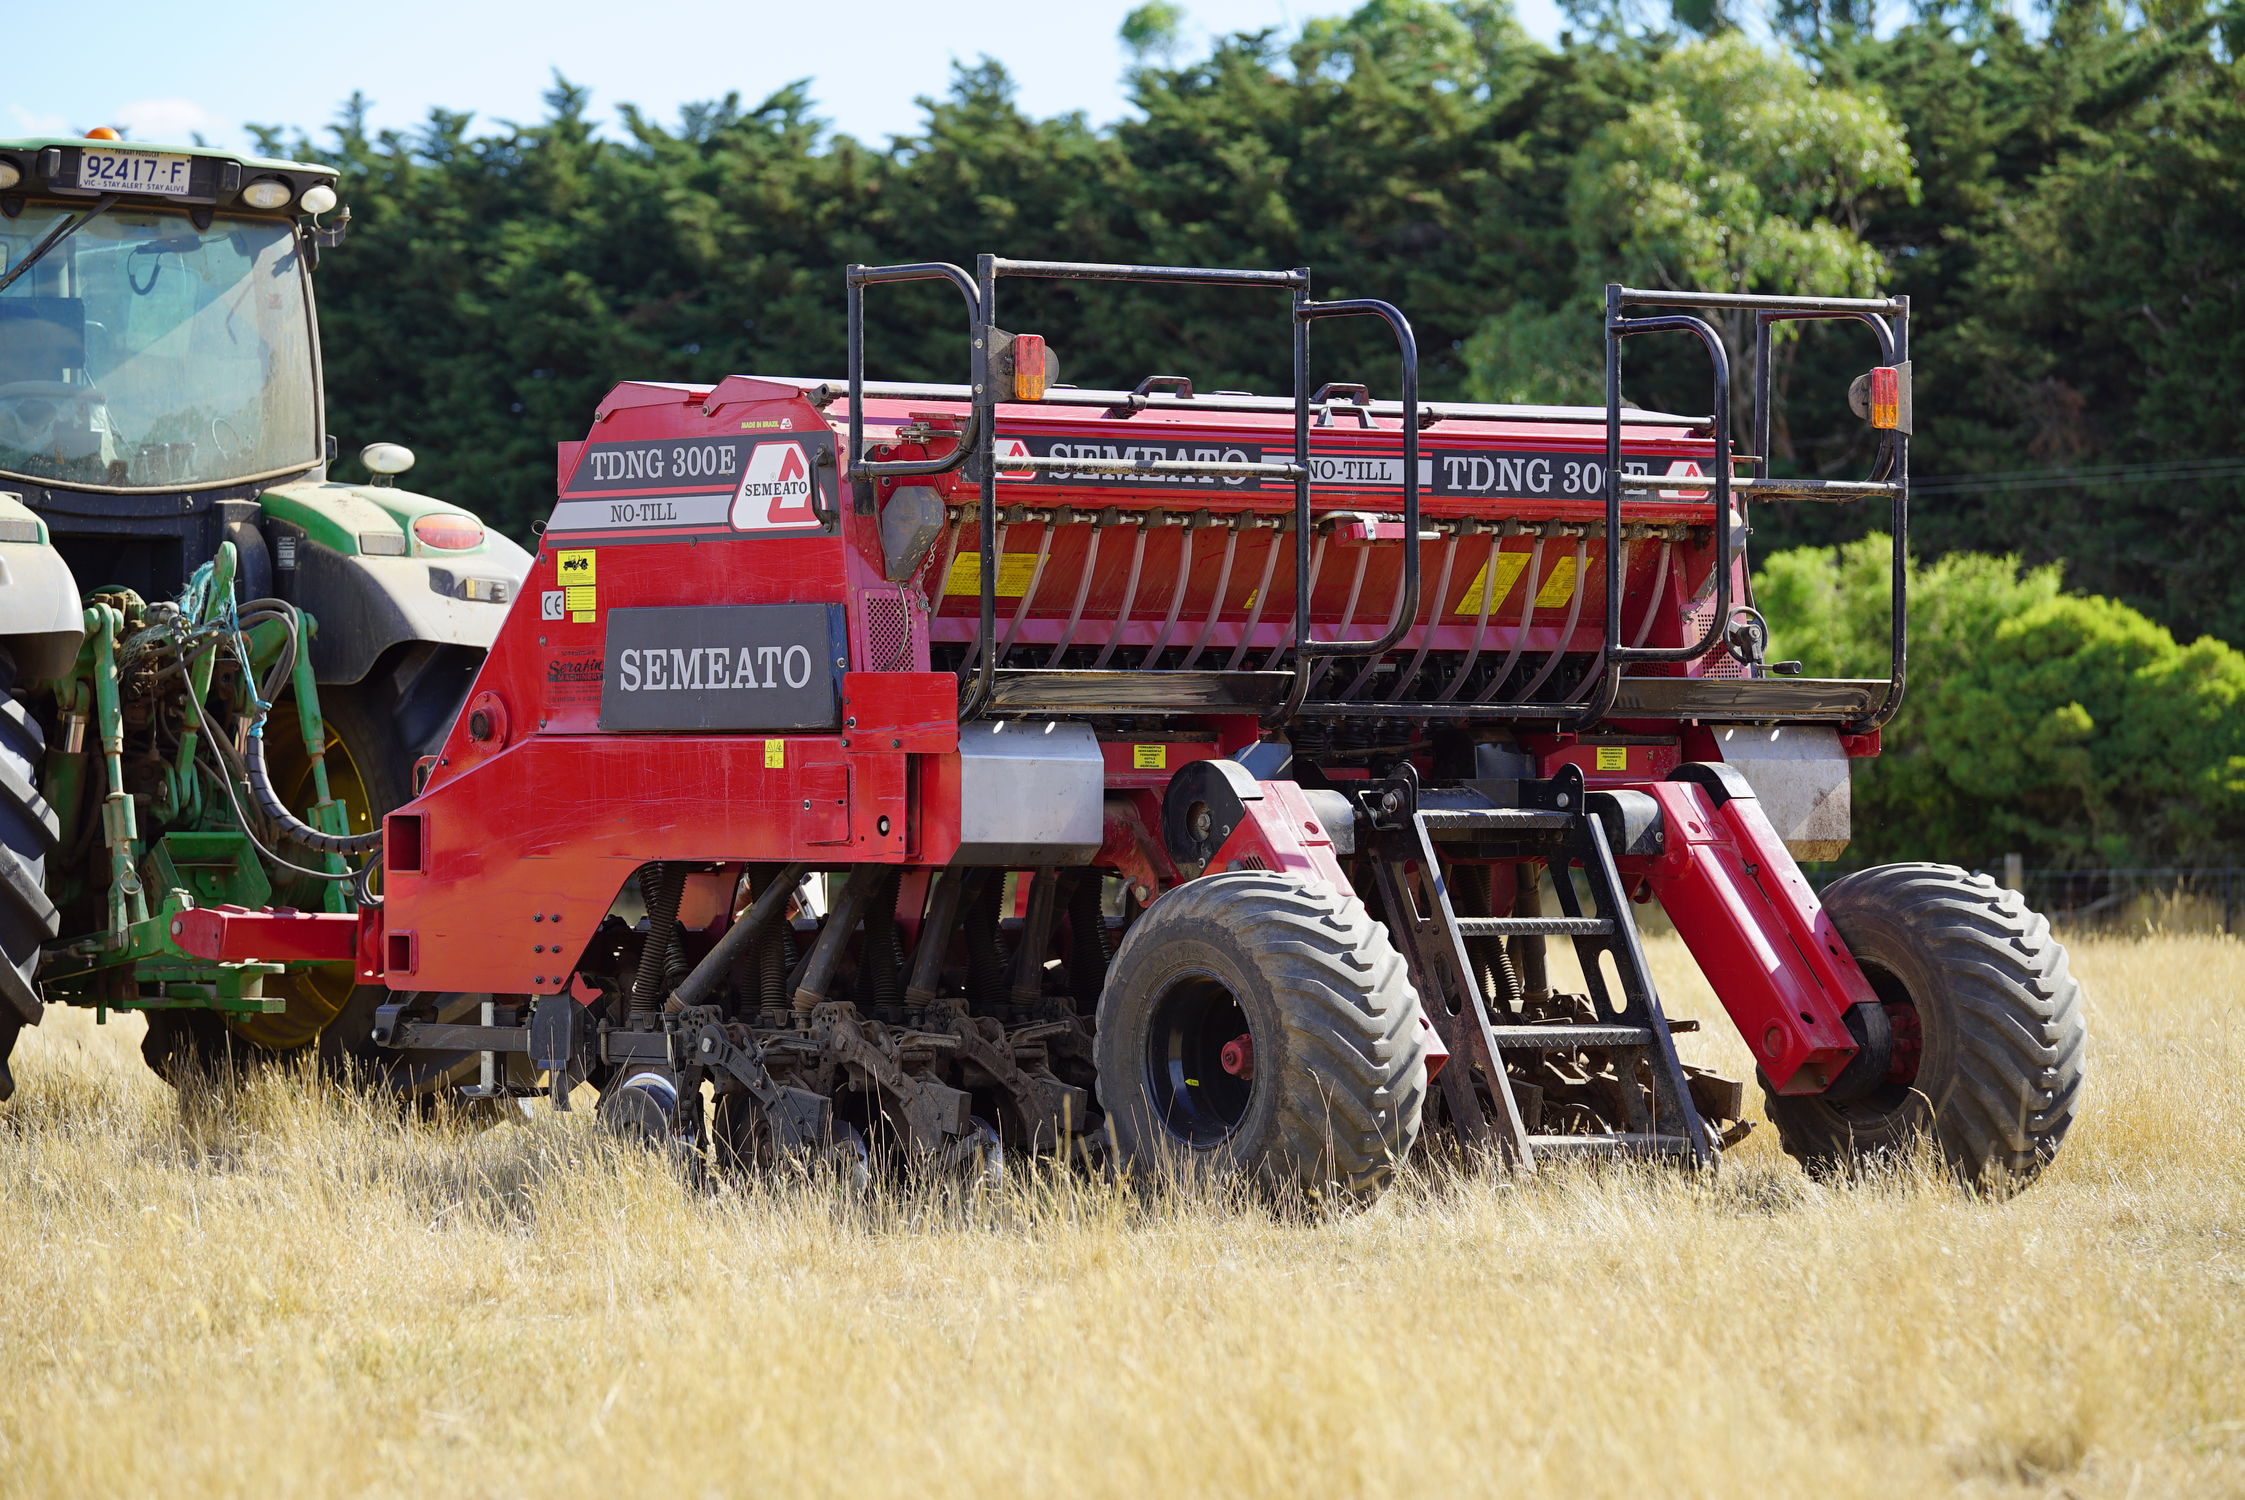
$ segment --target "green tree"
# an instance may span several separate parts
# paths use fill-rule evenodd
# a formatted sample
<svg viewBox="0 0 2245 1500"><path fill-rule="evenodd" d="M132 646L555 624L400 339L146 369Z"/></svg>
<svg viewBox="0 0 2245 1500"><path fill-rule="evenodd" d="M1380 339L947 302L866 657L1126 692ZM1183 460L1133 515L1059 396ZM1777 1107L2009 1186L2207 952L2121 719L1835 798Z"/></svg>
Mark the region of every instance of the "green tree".
<svg viewBox="0 0 2245 1500"><path fill-rule="evenodd" d="M1877 96L1823 84L1801 66L1731 34L1681 48L1653 65L1648 96L1590 135L1572 162L1567 191L1578 295L1560 309L1522 303L1495 316L1478 332L1467 354L1477 389L1496 399L1523 399L1531 389L1562 386L1543 398L1599 399L1600 366L1576 351L1585 347L1597 288L1612 280L1672 289L1866 295L1884 277L1885 259L1863 236L1867 206L1883 190L1906 198L1916 187L1901 131ZM1733 317L1727 332L1734 356L1745 348L1744 324Z"/></svg>
<svg viewBox="0 0 2245 1500"><path fill-rule="evenodd" d="M2117 600L2066 593L2056 565L2022 570L2016 558L1954 552L1912 570L1909 694L1878 759L1858 769L1854 863L1928 857L1986 863L2014 850L2042 863L2074 866L2221 862L2245 839L2245 654L2209 637L2183 646L2164 628ZM1757 602L1771 621L1774 646L1818 674L1884 676L1887 668L1887 538L1873 537L1836 549L1800 549L1770 556L1755 577Z"/></svg>

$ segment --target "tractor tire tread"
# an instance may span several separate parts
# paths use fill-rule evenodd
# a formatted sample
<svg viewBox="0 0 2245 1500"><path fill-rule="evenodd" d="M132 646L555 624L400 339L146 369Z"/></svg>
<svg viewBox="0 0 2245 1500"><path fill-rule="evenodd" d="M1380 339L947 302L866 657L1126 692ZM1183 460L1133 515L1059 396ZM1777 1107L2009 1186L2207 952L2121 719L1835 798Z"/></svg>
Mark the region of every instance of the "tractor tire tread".
<svg viewBox="0 0 2245 1500"><path fill-rule="evenodd" d="M1110 970L1110 984L1133 973L1146 950L1181 924L1205 921L1253 955L1277 1015L1287 1069L1272 1117L1273 1143L1264 1154L1263 1174L1316 1190L1331 1186L1350 1199L1370 1198L1386 1187L1416 1136L1426 1089L1425 1051L1417 996L1387 933L1356 897L1269 872L1234 872L1192 880L1166 894L1125 936ZM1109 1056L1116 1031L1102 1024L1102 1080L1127 1070Z"/></svg>
<svg viewBox="0 0 2245 1500"><path fill-rule="evenodd" d="M13 1078L6 1065L20 1025L40 1021L43 1009L37 979L42 945L59 933L59 914L43 883L47 865L59 842L57 817L37 789L45 748L45 734L24 703L13 696L13 659L0 650L0 1100L13 1093Z"/></svg>
<svg viewBox="0 0 2245 1500"><path fill-rule="evenodd" d="M1859 957L1904 981L1900 966L1914 967L1926 992L1912 994L1922 1013L1937 1005L1943 1016L1923 1024L1945 1036L1942 1074L1927 1076L1901 1102L1878 1111L1865 1103L1836 1107L1810 1096L1765 1098L1782 1147L1816 1172L1844 1171L1866 1156L1895 1150L1929 1130L1950 1169L1967 1182L1991 1186L2023 1184L2050 1164L2079 1108L2086 1040L2081 989L2046 919L1989 877L1944 864L1911 863L1876 867L1845 876L1823 892L1834 923ZM1883 952L1880 945L1899 941L1914 952Z"/></svg>

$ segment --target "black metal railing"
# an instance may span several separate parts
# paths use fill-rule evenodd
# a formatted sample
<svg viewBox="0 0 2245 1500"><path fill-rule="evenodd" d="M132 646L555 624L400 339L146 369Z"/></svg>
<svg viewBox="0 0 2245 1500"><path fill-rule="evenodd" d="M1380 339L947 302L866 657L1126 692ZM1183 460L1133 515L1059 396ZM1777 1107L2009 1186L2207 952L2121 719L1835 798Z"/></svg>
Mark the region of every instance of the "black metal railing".
<svg viewBox="0 0 2245 1500"><path fill-rule="evenodd" d="M993 707L998 696L997 594L998 566L996 408L1002 396L989 359L1002 332L997 322L998 284L1008 278L1095 281L1274 289L1291 293L1294 458L1284 464L1177 461L1115 461L1029 456L1008 457L1006 471L1230 478L1280 478L1294 486L1295 618L1289 679L1271 716L1281 721L1298 708L1320 660L1380 655L1411 627L1420 591L1418 548L1405 547L1402 592L1408 604L1381 636L1360 640L1314 640L1310 616L1312 511L1310 325L1324 319L1372 315L1386 322L1397 341L1402 367L1405 536L1415 536L1419 517L1417 348L1409 322L1399 309L1378 299L1312 300L1310 272L1018 260L982 254L973 277L949 262L848 268L849 482L938 474L963 467L978 484L979 622L966 662L960 709L962 721ZM864 360L863 289L876 283L946 279L960 292L969 312L971 417L952 452L935 459L875 462L866 459L863 432ZM1007 707L1088 708L1102 699L1144 701L1152 711L1258 702L1229 672L1144 671L1109 674L1059 668L1009 670Z"/></svg>
<svg viewBox="0 0 2245 1500"><path fill-rule="evenodd" d="M1465 533L1533 536L1519 618L1495 675L1465 691L1489 625L1490 580L1471 649L1430 701L1407 701L1439 618L1384 692L1361 693L1384 657L1418 626L1422 600L1420 435L1431 414L1419 402L1416 342L1405 314L1379 299L1313 300L1310 272L1013 260L984 254L973 273L943 262L848 269L848 481L965 471L977 484L978 609L974 635L960 660L962 719L990 711L1149 712L1256 711L1274 725L1307 711L1334 718L1535 720L1582 728L1611 716L1830 722L1861 732L1887 723L1901 704L1907 669L1908 418L1884 434L1867 479L1779 478L1770 472L1772 334L1778 322L1852 319L1872 329L1881 363L1908 373L1908 298L1774 297L1607 287L1604 520L1531 525L1470 520L1443 525L1444 589ZM1008 277L1274 289L1291 294L1293 455L1287 463L1014 455L1004 461L1006 473L1149 478L1284 479L1293 489L1290 543L1294 562L1293 633L1254 670L1240 670L1245 645L1219 670L1156 666L1185 588L1182 572L1161 635L1134 669L1062 667L1057 647L1042 667L1006 668L1002 661L1028 609L1027 596L1001 639L997 607L1000 553L996 408L1005 397L991 360L999 343L998 284ZM1762 677L1742 681L1629 675L1630 665L1695 662L1723 649L1734 624L1734 578L1749 505L1755 498L1888 499L1892 507L1891 662L1886 678L1842 682ZM1311 439L1313 409L1330 419L1338 405L1365 424L1393 412L1401 433L1401 568L1387 627L1374 637L1318 640L1311 617L1317 570ZM951 451L937 458L876 462L865 456L864 289L876 283L947 280L967 305L970 414ZM1696 338L1710 362L1711 473L1694 476L1627 472L1622 455L1622 348L1628 338L1674 331ZM1661 595L1627 613L1622 589L1635 544L1657 539L1656 589L1667 590L1669 559L1700 525L1624 525L1625 494L1705 492L1710 510L1713 603L1702 624L1693 598L1673 601L1690 641L1646 645ZM1327 399L1338 386L1311 393L1309 331L1317 320L1379 317L1396 337L1402 368L1401 402ZM1572 546L1576 585L1559 635L1516 693L1503 692L1528 643L1546 545ZM1721 334L1695 311L1630 312L1640 306L1722 311L1753 315L1752 454L1736 454L1731 425L1733 368ZM1592 541L1604 543L1604 607L1599 639L1587 652L1573 649ZM1062 401L1200 407L1182 377L1160 376L1128 394L1074 392ZM1341 697L1310 699L1332 661L1362 657L1364 669L1336 678ZM1254 398L1256 410L1282 409L1272 398ZM1346 638L1354 610L1333 630Z"/></svg>

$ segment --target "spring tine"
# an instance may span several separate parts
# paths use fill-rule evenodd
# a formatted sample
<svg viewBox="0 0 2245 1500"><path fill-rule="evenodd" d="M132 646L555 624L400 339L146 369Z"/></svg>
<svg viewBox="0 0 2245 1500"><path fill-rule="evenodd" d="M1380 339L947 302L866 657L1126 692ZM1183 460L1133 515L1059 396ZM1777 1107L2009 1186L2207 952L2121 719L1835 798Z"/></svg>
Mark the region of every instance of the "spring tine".
<svg viewBox="0 0 2245 1500"><path fill-rule="evenodd" d="M1137 528L1124 591L1112 629L1093 664L1093 670L1105 669L1121 641L1124 627L1130 616L1141 574L1148 532L1145 518L1141 515L1137 520Z"/></svg>
<svg viewBox="0 0 2245 1500"><path fill-rule="evenodd" d="M1436 586L1428 610L1426 622L1418 647L1407 665L1399 674L1389 697L1391 701L1398 701L1411 681L1415 679L1431 647L1435 631L1439 623L1462 537L1464 523L1460 523L1460 530L1451 534L1447 540Z"/></svg>
<svg viewBox="0 0 2245 1500"><path fill-rule="evenodd" d="M1574 551L1575 585L1563 625L1545 662L1515 701L1524 702L1532 701L1537 692L1551 676L1563 658L1579 621L1583 599L1588 591L1588 581L1585 571L1587 552L1587 538L1577 538Z"/></svg>
<svg viewBox="0 0 2245 1500"><path fill-rule="evenodd" d="M1001 521L997 523L992 553L1002 576L1006 537L1011 528L1009 523ZM973 672L978 665L982 651L987 643L982 637L978 621L975 641L963 661L961 669L962 673Z"/></svg>
<svg viewBox="0 0 2245 1500"><path fill-rule="evenodd" d="M1094 574L1104 528L1098 515L1086 512L1089 536L1081 574L1068 619L1045 663L1046 668L1057 667L1064 653L1073 643L1073 638L1080 621Z"/></svg>
<svg viewBox="0 0 2245 1500"><path fill-rule="evenodd" d="M1674 537L1664 534L1656 561L1654 585L1646 609L1630 642L1632 649L1642 645L1662 604L1668 584Z"/></svg>
<svg viewBox="0 0 2245 1500"><path fill-rule="evenodd" d="M1489 618L1494 602L1493 597L1497 564L1502 551L1504 537L1501 531L1493 531L1480 577L1482 585L1475 630L1470 647L1441 694L1439 701L1452 701L1463 685L1482 651Z"/></svg>
<svg viewBox="0 0 2245 1500"><path fill-rule="evenodd" d="M1310 568L1310 584L1313 597L1321 578L1323 561L1329 536L1321 532L1314 540ZM1263 664L1263 670L1272 670L1288 649L1298 644L1290 639L1283 639L1273 649Z"/></svg>
<svg viewBox="0 0 2245 1500"><path fill-rule="evenodd" d="M1195 528L1188 524L1181 527L1180 556L1172 595L1164 621L1154 641L1140 661L1140 670L1152 668L1166 644L1178 618L1190 578Z"/></svg>
<svg viewBox="0 0 2245 1500"><path fill-rule="evenodd" d="M1248 615L1243 625L1240 640L1227 660L1225 670L1238 671L1250 649L1254 632L1259 623L1268 600L1277 561L1285 546L1285 534L1282 527L1274 523L1270 544L1265 556L1257 586L1252 592Z"/></svg>
<svg viewBox="0 0 2245 1500"><path fill-rule="evenodd" d="M999 646L998 661L1001 666L1007 653L1010 649L1035 597L1048 560L1055 533L1058 529L1060 511L1056 510L1049 514L1044 525L1030 579Z"/></svg>
<svg viewBox="0 0 2245 1500"><path fill-rule="evenodd" d="M1367 543L1357 550L1356 562L1341 618L1332 639L1346 640L1353 626L1373 545ZM1312 671L1305 693L1314 692L1322 682L1331 665L1331 658L1323 658L1318 661Z"/></svg>
<svg viewBox="0 0 2245 1500"><path fill-rule="evenodd" d="M938 569L932 576L929 617L931 624L940 611L946 595L949 576L964 529L964 524L957 512L947 511L945 537Z"/></svg>
<svg viewBox="0 0 2245 1500"><path fill-rule="evenodd" d="M1198 659L1207 645L1222 608L1233 566L1240 530L1235 526L1227 526L1227 533L1208 613L1189 652L1180 664L1180 670L1190 669Z"/></svg>
<svg viewBox="0 0 2245 1500"><path fill-rule="evenodd" d="M1570 691L1565 701L1571 702L1579 701L1602 674L1607 660L1609 643L1602 643L1588 669ZM1636 544L1634 540L1625 538L1622 543L1623 549L1620 575L1625 583Z"/></svg>
<svg viewBox="0 0 2245 1500"><path fill-rule="evenodd" d="M1343 695L1344 699L1354 701L1385 657L1381 654L1368 656L1359 672L1350 682ZM1382 632L1394 630L1403 605L1404 587L1404 576L1399 573L1395 596ZM1422 544L1414 537L1404 541L1404 546L1417 547Z"/></svg>
<svg viewBox="0 0 2245 1500"><path fill-rule="evenodd" d="M1531 548L1529 562L1516 582L1524 594L1521 614L1515 630L1513 642L1502 664L1488 685L1475 698L1474 702L1487 702L1509 675L1517 663L1524 649L1538 591L1541 559L1544 552L1546 538L1540 529Z"/></svg>

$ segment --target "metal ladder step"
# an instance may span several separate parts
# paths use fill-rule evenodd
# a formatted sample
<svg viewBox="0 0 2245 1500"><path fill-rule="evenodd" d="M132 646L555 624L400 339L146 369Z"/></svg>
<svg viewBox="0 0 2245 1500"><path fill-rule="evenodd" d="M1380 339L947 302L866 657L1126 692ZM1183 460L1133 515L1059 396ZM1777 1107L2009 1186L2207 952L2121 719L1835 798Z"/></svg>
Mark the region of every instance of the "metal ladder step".
<svg viewBox="0 0 2245 1500"><path fill-rule="evenodd" d="M1652 1045L1654 1037L1650 1027L1621 1024L1570 1024L1530 1025L1492 1025L1490 1035L1497 1047L1529 1051L1554 1051L1590 1047L1642 1047Z"/></svg>
<svg viewBox="0 0 2245 1500"><path fill-rule="evenodd" d="M1573 827L1574 815L1569 812L1518 808L1420 808L1418 818L1430 834L1522 831L1563 832Z"/></svg>
<svg viewBox="0 0 2245 1500"><path fill-rule="evenodd" d="M1615 931L1611 919L1592 917L1475 917L1454 919L1456 928L1461 937L1554 936L1609 936Z"/></svg>
<svg viewBox="0 0 2245 1500"><path fill-rule="evenodd" d="M1618 1133L1577 1135L1532 1135L1527 1138L1530 1149L1540 1158L1646 1155L1693 1155L1694 1145L1688 1137L1665 1134Z"/></svg>

